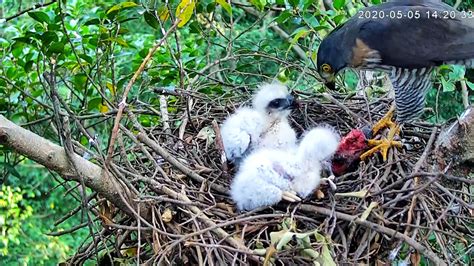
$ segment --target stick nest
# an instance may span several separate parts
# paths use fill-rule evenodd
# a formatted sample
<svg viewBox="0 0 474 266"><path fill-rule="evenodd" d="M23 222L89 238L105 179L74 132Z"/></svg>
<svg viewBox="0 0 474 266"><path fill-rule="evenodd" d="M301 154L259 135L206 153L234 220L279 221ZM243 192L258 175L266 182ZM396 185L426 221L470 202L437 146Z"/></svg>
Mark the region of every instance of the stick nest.
<svg viewBox="0 0 474 266"><path fill-rule="evenodd" d="M429 260L437 264L445 262L462 264L472 252L473 234L472 184L469 180L448 175L437 169L433 144L439 132L438 126L426 124L408 124L402 132L403 150L391 149L387 162L383 162L379 154L361 163L355 171L336 178L337 192L332 192L328 187L320 186L325 198L317 199L316 195L297 204L283 203L249 212L237 213L234 205L227 192L234 173L233 167L222 161L223 150L219 142L218 125L240 105L249 99L251 92L219 98L212 98L200 93L177 92L173 95L162 94L171 105L151 116L162 119L155 127L143 127L129 111L119 139L121 150L114 158L121 183L140 194L140 206L147 206L149 212L141 215L144 219L131 219L116 213L109 218L116 223L108 226L102 237L109 239L114 235L116 239L108 243L108 250L112 256L133 259L137 255L126 255L130 249L140 253L140 261L150 263L193 264L272 263L288 265L318 263L324 265L347 263L388 263L391 259L412 261ZM387 98L380 98L370 103L362 97L297 93L302 104L292 115L293 126L299 133L323 123L332 125L343 135L355 128L374 123L388 110L391 103ZM89 257L95 250L89 249L88 253Z"/></svg>

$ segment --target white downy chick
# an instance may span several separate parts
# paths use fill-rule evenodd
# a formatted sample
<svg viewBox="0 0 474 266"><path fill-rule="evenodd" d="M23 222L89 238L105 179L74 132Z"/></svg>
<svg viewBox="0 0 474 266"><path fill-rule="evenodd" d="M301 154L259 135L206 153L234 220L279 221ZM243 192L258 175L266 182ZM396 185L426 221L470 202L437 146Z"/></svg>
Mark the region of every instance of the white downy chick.
<svg viewBox="0 0 474 266"><path fill-rule="evenodd" d="M339 140L338 134L332 129L325 127L320 127L311 130L305 135L299 145L286 150L278 149L259 149L246 157L232 183L230 193L239 210L251 210L260 207L272 205L277 203L283 199L291 202L298 201L308 196L319 186L321 179L321 167L322 161L329 159L336 151Z"/></svg>
<svg viewBox="0 0 474 266"><path fill-rule="evenodd" d="M258 92L254 95L252 107L241 107L233 114L226 119L221 128L221 133L226 154L228 160L238 163L242 159L252 151L257 148L285 148L296 144L296 134L289 124L288 117L294 104L294 99L288 91L287 87L281 84L274 83L272 84L264 84L259 87Z"/></svg>

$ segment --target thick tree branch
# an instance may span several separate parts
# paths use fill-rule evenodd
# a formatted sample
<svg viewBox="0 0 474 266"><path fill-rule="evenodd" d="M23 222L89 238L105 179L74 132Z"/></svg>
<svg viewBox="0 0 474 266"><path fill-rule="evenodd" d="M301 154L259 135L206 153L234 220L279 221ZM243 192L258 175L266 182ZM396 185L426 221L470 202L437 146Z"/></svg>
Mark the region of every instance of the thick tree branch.
<svg viewBox="0 0 474 266"><path fill-rule="evenodd" d="M4 145L46 167L47 168L56 172L68 180L80 181L80 176L84 177L84 182L86 186L99 193L121 210L133 217L133 214L122 200L119 194L123 194L125 198L130 199L132 195L127 191L111 176L104 170L100 167L88 161L76 154L73 157L75 164L80 175L77 174L69 162L64 148L38 135L15 124L0 115L0 145ZM131 199L127 205L136 206Z"/></svg>

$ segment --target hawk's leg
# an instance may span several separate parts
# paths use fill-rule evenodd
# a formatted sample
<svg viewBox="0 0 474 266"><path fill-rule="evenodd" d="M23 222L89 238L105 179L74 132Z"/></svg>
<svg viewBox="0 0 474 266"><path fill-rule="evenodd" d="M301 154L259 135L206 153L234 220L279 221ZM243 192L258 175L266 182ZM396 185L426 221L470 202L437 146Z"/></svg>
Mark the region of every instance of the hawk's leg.
<svg viewBox="0 0 474 266"><path fill-rule="evenodd" d="M374 147L369 150L365 152L359 157L363 160L380 150L383 158L383 162L387 160L387 155L389 148L394 147L402 147L401 141L394 141L395 134L399 134L401 128L394 122L392 120L395 108L394 104L385 116L374 125L372 129L372 132L374 136L382 129L387 127L390 129L388 134L386 138L384 137L380 140L372 139L368 140L368 145Z"/></svg>

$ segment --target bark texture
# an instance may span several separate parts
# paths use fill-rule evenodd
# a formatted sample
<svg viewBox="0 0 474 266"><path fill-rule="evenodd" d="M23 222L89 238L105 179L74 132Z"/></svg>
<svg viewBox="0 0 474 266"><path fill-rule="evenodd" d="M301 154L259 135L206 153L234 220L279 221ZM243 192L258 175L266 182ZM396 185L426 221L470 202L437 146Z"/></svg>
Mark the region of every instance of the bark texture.
<svg viewBox="0 0 474 266"><path fill-rule="evenodd" d="M82 176L86 186L99 193L118 208L133 217L133 213L128 206L134 206L130 193L123 188L119 183L102 168L76 154L73 157L78 173L74 170L67 157L65 149L38 135L15 124L0 114L0 144L11 148L16 152L33 160L49 169L54 171L61 175L64 179L79 181ZM124 202L119 194L127 199L128 203Z"/></svg>

